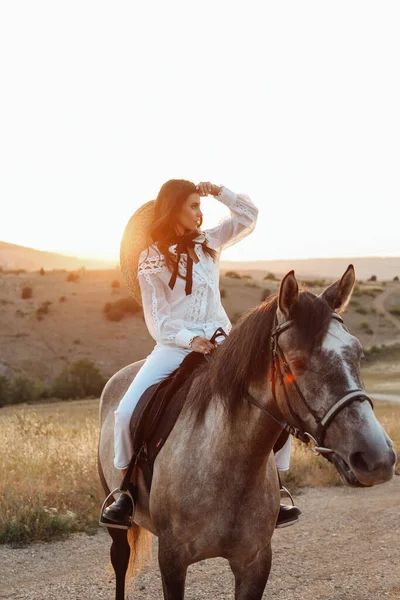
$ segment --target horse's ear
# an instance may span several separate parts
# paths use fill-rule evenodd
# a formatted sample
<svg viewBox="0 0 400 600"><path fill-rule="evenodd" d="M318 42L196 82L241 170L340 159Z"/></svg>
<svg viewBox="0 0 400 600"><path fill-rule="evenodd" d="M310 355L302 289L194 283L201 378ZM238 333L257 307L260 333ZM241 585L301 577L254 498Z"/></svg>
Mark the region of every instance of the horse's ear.
<svg viewBox="0 0 400 600"><path fill-rule="evenodd" d="M293 270L288 273L285 276L282 280L280 286L278 298L278 305L279 309L285 318L289 318L292 309L296 303L298 298L299 291L299 287Z"/></svg>
<svg viewBox="0 0 400 600"><path fill-rule="evenodd" d="M349 303L355 284L356 278L354 266L350 264L341 279L332 284L328 287L325 290L320 296L330 305L332 309L338 312L343 312Z"/></svg>

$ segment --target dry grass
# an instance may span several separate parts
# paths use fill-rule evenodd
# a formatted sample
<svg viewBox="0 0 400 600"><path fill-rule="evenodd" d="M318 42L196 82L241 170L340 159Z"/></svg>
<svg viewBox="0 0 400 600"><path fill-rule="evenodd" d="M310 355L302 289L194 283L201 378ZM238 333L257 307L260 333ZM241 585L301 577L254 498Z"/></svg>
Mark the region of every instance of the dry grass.
<svg viewBox="0 0 400 600"><path fill-rule="evenodd" d="M98 478L96 462L98 434L98 400L39 405L33 408L19 407L8 407L0 410L0 427L2 434L2 443L0 449L0 542L18 544L39 540L51 540L74 531L94 532L97 527L98 514L102 498ZM299 487L303 486L340 485L340 480L332 466L323 459L312 456L305 447L295 441L290 470L285 478L288 485ZM399 449L400 446L400 405L377 403L376 414Z"/></svg>
<svg viewBox="0 0 400 600"><path fill-rule="evenodd" d="M33 409L1 409L0 414L0 426L2 433L2 443L0 449L0 542L11 543L23 543L29 541L54 539L72 531L96 531L100 492L97 472L96 455L98 436L98 401L38 405Z"/></svg>

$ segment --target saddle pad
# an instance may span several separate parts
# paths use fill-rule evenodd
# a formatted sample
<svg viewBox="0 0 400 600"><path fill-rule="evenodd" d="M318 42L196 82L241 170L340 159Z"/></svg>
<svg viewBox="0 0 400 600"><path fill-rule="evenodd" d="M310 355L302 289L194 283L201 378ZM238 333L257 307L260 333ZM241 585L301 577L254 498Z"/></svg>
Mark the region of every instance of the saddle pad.
<svg viewBox="0 0 400 600"><path fill-rule="evenodd" d="M134 452L138 453L142 445L146 443L147 455L143 462L143 456L140 463L147 462L152 474L155 460L173 428L184 404L186 397L186 393L180 393L183 384L196 368L207 362L204 355L193 351L187 355L178 368L160 382L152 385L147 388L140 398L131 417L130 428Z"/></svg>

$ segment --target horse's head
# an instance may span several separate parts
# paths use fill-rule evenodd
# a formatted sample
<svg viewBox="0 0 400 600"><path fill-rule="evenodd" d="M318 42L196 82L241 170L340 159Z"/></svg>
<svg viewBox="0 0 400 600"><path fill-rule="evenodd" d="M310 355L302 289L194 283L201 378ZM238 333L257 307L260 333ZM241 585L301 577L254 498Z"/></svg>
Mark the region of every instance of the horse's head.
<svg viewBox="0 0 400 600"><path fill-rule="evenodd" d="M273 384L275 399L281 414L287 422L297 428L304 440L312 438L327 450L321 453L336 466L341 477L347 484L355 486L370 486L386 482L393 477L396 458L391 441L373 413L372 404L365 391L360 374L360 359L362 355L362 347L358 339L349 333L338 314L349 302L355 282L354 267L350 265L342 278L330 286L318 297L306 292L300 292L293 270L284 277L280 286L276 316L276 326L273 332Z"/></svg>

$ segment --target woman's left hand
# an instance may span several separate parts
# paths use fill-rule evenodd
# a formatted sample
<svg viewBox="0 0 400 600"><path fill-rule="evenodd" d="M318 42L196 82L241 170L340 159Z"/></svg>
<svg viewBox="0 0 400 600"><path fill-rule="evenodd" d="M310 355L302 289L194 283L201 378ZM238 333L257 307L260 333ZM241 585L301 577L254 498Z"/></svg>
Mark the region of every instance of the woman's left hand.
<svg viewBox="0 0 400 600"><path fill-rule="evenodd" d="M210 194L211 195L216 196L219 192L221 188L218 186L209 182L200 182L197 186L198 191L201 197L202 196L206 196Z"/></svg>

